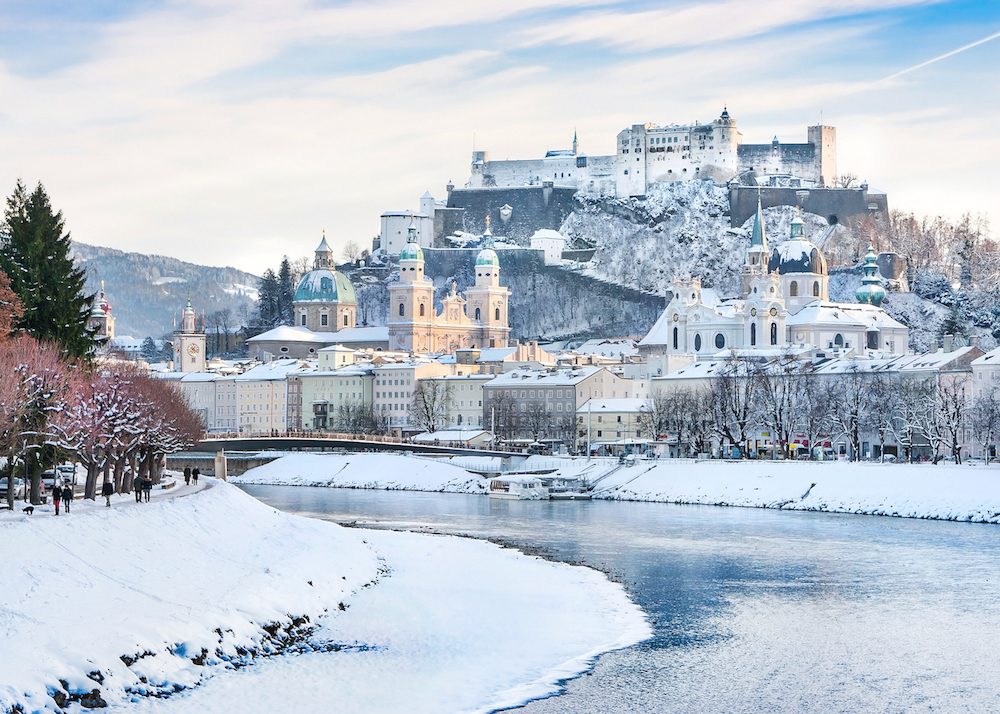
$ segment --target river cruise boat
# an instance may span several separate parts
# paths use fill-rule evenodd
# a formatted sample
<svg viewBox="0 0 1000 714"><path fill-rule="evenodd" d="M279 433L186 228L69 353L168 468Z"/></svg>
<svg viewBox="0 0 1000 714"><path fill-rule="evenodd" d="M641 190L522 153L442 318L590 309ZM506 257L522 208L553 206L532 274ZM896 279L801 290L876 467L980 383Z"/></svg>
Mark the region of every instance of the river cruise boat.
<svg viewBox="0 0 1000 714"><path fill-rule="evenodd" d="M541 478L543 484L547 487L549 494L549 498L553 500L591 500L592 494L585 480L574 478L570 479L566 478Z"/></svg>
<svg viewBox="0 0 1000 714"><path fill-rule="evenodd" d="M490 482L488 493L490 498L517 500L548 500L550 497L548 489L539 478L525 478L523 479L495 479Z"/></svg>

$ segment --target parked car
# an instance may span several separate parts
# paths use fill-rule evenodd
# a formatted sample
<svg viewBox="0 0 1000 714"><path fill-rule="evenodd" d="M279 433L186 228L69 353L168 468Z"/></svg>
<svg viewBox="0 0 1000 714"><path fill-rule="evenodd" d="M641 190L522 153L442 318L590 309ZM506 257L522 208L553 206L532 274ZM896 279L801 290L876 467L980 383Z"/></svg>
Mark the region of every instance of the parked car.
<svg viewBox="0 0 1000 714"><path fill-rule="evenodd" d="M22 479L15 477L14 480L14 496L15 500L23 499L25 496L25 485ZM0 477L0 500L6 501L8 497L8 477Z"/></svg>

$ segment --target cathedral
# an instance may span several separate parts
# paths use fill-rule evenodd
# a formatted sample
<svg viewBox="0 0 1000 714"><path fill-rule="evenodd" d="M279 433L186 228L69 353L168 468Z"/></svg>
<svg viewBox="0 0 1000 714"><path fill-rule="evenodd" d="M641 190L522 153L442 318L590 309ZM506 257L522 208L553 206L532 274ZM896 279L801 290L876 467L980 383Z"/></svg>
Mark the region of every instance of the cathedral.
<svg viewBox="0 0 1000 714"><path fill-rule="evenodd" d="M864 262L862 286L856 291L856 303L830 302L826 260L818 247L805 238L803 221L797 216L792 222L789 239L769 250L760 202L742 272L742 298L722 299L711 289L702 287L699 278L675 281L671 300L651 330L639 344L640 355L661 366L663 375L699 359L716 359L735 350L755 352L764 355L787 350L829 352L848 355L872 354L901 355L908 350L908 329L879 307L886 294L878 281L875 251L870 247Z"/></svg>
<svg viewBox="0 0 1000 714"><path fill-rule="evenodd" d="M464 296L457 293L454 284L449 294L442 299L442 313L437 313L434 304L434 283L424 275L424 255L418 241L416 229L412 222L408 231L408 241L401 251L399 281L390 285L389 349L417 353L451 353L458 349L498 347L507 347L510 330L507 313L510 292L499 284L500 264L493 246L487 218L487 228L483 238L483 248L478 255L475 266L476 283L467 289Z"/></svg>

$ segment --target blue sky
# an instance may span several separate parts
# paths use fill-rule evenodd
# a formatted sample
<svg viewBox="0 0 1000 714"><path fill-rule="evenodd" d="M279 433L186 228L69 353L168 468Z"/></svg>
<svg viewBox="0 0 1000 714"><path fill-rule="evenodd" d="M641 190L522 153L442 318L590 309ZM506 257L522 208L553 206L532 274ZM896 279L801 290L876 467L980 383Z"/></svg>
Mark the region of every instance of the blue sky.
<svg viewBox="0 0 1000 714"><path fill-rule="evenodd" d="M496 158L532 158L569 145L575 129L587 154L612 153L616 132L631 123L711 121L727 104L747 142L804 141L806 126L821 121L838 127L839 167L888 192L891 207L921 214L985 213L1000 221L996 168L1000 160L1000 37L898 76L893 75L1000 32L1000 3L994 1L864 0L740 0L627 2L549 0L476 3L446 0L358 2L188 0L177 2L6 2L0 3L0 191L8 195L17 178L44 182L78 241L260 271L282 257L310 254L324 225L335 246L351 239L368 246L382 211L414 208L425 189L441 198L446 182L465 183L473 143Z"/></svg>

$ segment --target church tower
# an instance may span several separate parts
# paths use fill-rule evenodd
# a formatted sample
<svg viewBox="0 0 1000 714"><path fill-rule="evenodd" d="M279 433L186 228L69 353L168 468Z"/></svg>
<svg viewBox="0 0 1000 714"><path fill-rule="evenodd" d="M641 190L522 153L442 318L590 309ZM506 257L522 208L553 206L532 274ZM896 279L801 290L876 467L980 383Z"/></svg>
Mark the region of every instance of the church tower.
<svg viewBox="0 0 1000 714"><path fill-rule="evenodd" d="M481 326L481 339L476 346L482 348L507 346L510 329L508 325L508 303L510 292L499 284L500 265L498 257L493 247L493 239L489 227L489 217L487 217L486 231L483 237L483 248L477 257L475 266L476 278L475 286L466 289L466 315L475 323Z"/></svg>
<svg viewBox="0 0 1000 714"><path fill-rule="evenodd" d="M754 278L766 275L768 271L769 251L760 197L758 195L758 204L755 216L750 246L748 250L745 263L742 269L744 296L749 295L751 288L751 282Z"/></svg>
<svg viewBox="0 0 1000 714"><path fill-rule="evenodd" d="M390 314L388 322L389 349L420 352L430 352L436 349L432 335L435 315L433 283L425 278L424 271L424 255L419 243L415 225L411 218L407 242L400 253L400 266L399 281L390 285Z"/></svg>
<svg viewBox="0 0 1000 714"><path fill-rule="evenodd" d="M206 372L206 361L205 353L206 343L206 334L202 331L198 332L196 314L189 298L182 314L181 329L174 332L174 371L189 372Z"/></svg>
<svg viewBox="0 0 1000 714"><path fill-rule="evenodd" d="M88 329L92 329L96 328L95 338L104 345L114 339L115 335L115 319L112 314L110 304L106 298L104 283L102 279L100 294L95 302L87 324Z"/></svg>

